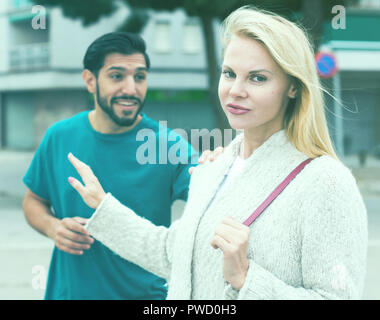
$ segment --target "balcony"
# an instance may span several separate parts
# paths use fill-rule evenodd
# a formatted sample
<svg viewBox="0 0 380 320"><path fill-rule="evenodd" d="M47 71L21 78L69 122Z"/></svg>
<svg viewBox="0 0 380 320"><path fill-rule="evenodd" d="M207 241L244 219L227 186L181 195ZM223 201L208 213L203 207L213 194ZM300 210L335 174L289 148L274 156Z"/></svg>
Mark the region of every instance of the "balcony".
<svg viewBox="0 0 380 320"><path fill-rule="evenodd" d="M11 0L11 6L14 10L18 10L28 8L33 6L35 4L30 0Z"/></svg>
<svg viewBox="0 0 380 320"><path fill-rule="evenodd" d="M33 44L22 45L16 46L10 49L9 56L9 67L10 71L31 71L42 70L49 66L50 62L50 54L49 43L37 43Z"/></svg>
<svg viewBox="0 0 380 320"><path fill-rule="evenodd" d="M16 24L20 23L29 22L36 16L36 13L33 13L33 7L38 5L30 0L11 0L10 5L10 9L8 13L9 21L12 24ZM45 10L44 13L46 16L47 19L49 14L50 13L48 9L44 7Z"/></svg>

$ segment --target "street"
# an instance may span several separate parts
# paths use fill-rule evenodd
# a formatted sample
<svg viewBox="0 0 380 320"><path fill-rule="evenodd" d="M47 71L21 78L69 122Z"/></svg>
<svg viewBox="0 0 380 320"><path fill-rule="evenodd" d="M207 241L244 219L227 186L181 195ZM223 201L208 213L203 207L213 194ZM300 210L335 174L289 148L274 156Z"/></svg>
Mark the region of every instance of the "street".
<svg viewBox="0 0 380 320"><path fill-rule="evenodd" d="M23 175L32 157L32 154L5 152L0 152L0 288L0 299L42 299L44 295L44 288L53 245L52 241L41 235L28 226L24 218L21 206L22 199L26 190L21 181ZM380 299L380 187L380 170L376 168L359 170L354 170L356 176L363 195L368 212L369 238L367 270L364 299ZM173 206L173 219L178 218L183 208L183 202L178 201Z"/></svg>

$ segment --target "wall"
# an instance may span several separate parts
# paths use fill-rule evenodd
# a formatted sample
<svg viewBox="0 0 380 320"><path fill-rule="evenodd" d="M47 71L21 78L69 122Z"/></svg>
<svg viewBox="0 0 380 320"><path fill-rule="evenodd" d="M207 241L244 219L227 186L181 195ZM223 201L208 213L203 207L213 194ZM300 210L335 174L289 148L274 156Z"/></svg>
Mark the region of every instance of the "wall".
<svg viewBox="0 0 380 320"><path fill-rule="evenodd" d="M3 106L5 110L5 147L9 149L26 150L31 150L37 147L41 141L46 131L53 123L71 116L89 108L89 97L87 91L83 90L52 90L39 92L27 91L17 92L4 94L4 101Z"/></svg>
<svg viewBox="0 0 380 320"><path fill-rule="evenodd" d="M128 10L121 6L120 9L110 17L103 18L97 23L88 27L84 28L80 20L76 20L70 19L64 16L61 9L57 8L50 9L50 19L51 59L51 68L69 68L81 70L83 57L88 46L98 37L105 33L115 31L128 14Z"/></svg>

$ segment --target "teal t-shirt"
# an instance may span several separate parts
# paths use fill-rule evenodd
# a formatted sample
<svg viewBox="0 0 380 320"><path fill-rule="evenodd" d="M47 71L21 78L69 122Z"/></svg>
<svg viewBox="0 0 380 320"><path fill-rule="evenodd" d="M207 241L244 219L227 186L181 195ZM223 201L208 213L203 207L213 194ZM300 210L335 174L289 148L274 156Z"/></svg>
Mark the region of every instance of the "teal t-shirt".
<svg viewBox="0 0 380 320"><path fill-rule="evenodd" d="M50 202L57 218L73 217L77 216L90 218L94 210L86 206L78 194L68 183L68 177L73 176L81 181L80 177L66 157L69 152L91 167L106 192L110 192L121 202L156 225L169 226L171 221L171 206L174 200L179 199L186 200L190 177L187 169L195 163L198 155L186 140L176 133L143 114L142 120L131 131L119 134L101 134L93 129L88 120L89 110L58 122L48 129L45 136L36 152L23 181L31 191ZM72 255L54 248L49 270L45 299L165 299L167 292L166 281L132 263L121 258L96 240L89 250L85 250L82 256ZM171 158L164 156L171 153Z"/></svg>

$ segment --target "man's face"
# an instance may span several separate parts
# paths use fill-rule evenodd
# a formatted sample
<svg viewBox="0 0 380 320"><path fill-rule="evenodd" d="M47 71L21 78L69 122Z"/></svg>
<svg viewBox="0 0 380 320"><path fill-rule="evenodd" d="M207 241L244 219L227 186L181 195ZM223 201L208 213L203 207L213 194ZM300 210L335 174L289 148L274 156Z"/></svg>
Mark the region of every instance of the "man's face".
<svg viewBox="0 0 380 320"><path fill-rule="evenodd" d="M114 122L120 126L129 126L133 125L137 117L143 106L147 90L147 74L148 72L144 56L139 53L128 55L115 53L107 56L105 60L104 65L99 71L96 81L96 101L99 106L110 118Z"/></svg>

